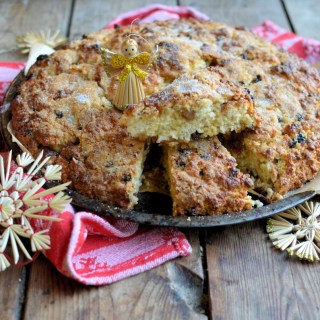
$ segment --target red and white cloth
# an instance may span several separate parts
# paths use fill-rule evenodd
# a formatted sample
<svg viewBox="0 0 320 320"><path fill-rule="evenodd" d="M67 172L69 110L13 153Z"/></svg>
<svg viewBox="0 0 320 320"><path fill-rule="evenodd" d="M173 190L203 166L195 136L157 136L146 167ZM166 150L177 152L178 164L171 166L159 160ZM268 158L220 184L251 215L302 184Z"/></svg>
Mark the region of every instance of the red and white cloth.
<svg viewBox="0 0 320 320"><path fill-rule="evenodd" d="M111 283L135 274L145 271L173 258L191 254L191 248L183 233L175 228L165 227L144 227L132 222L110 218L102 218L88 212L75 212L69 204L60 216L63 221L50 223L51 250L46 250L45 254L61 273L80 282L90 285L99 285ZM310 39L304 39L290 32L285 31L270 21L266 21L260 26L253 28L253 31L285 48L312 63L320 62L320 42ZM129 24L138 17L143 22L158 20L175 19L192 17L201 20L208 20L207 16L191 8L159 5L152 5L120 15L106 27L111 28L116 24L121 25ZM25 65L21 62L0 62L0 102L10 82ZM39 221L36 228L46 228ZM51 214L50 210L47 214Z"/></svg>
<svg viewBox="0 0 320 320"><path fill-rule="evenodd" d="M99 285L111 283L150 269L178 256L185 256L191 254L191 247L182 232L175 228L167 227L144 227L132 222L110 218L103 218L88 212L74 212L73 206L68 205L63 213L58 216L63 221L51 223L49 233L52 245L45 253L48 258L62 274L88 285ZM42 221L37 220L39 229L46 229L48 224L42 225Z"/></svg>
<svg viewBox="0 0 320 320"><path fill-rule="evenodd" d="M281 28L268 19L259 26L253 28L252 31L269 40L275 43L280 47L295 54L305 60L310 64L314 64L320 61L320 41L308 38L304 38L286 30Z"/></svg>
<svg viewBox="0 0 320 320"><path fill-rule="evenodd" d="M25 64L24 62L0 62L0 104L1 104L5 94L11 82L19 72L21 70L24 68Z"/></svg>

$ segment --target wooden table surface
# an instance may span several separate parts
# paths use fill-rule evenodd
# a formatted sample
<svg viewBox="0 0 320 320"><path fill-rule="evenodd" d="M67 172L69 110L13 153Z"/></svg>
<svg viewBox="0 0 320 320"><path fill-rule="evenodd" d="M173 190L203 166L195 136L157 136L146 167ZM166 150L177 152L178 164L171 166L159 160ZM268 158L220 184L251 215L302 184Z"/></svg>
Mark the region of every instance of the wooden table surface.
<svg viewBox="0 0 320 320"><path fill-rule="evenodd" d="M40 257L34 263L22 268L12 267L0 274L0 319L109 319L169 319L320 319L320 265L303 263L274 249L267 237L265 230L266 220L221 228L193 229L184 229L193 248L191 257L180 258L164 264L152 270L107 286L95 287L86 287L62 276L55 269L45 258ZM0 60L26 60L14 50L15 46L15 36L27 31L58 28L71 39L79 38L83 33L88 33L100 29L120 13L153 2L149 0L114 0L110 1L86 0L0 0ZM251 28L269 18L279 25L307 37L320 38L320 0L198 0L166 0L161 3L175 5L190 5L209 15L212 19L234 25L243 25Z"/></svg>

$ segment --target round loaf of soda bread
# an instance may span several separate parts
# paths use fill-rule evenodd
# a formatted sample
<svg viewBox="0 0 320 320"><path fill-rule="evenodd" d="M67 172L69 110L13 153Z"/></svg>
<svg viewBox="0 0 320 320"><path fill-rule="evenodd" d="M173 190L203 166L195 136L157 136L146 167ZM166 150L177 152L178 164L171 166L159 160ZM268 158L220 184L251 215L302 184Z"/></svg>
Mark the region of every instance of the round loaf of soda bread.
<svg viewBox="0 0 320 320"><path fill-rule="evenodd" d="M131 119L135 107L147 114L141 123L151 121L155 113L160 117L171 99L185 121L196 120L191 113L183 109L184 104L201 106L197 89L179 90L179 97L175 96L176 89L165 89L177 78L194 79L199 69L209 68L211 73L219 74L220 85L212 87L207 83L206 95L213 96L219 92L215 102L221 112L236 107L241 111L241 103L246 103L249 117L254 122L243 122L236 131L223 132L218 137L208 137L201 131L189 132L192 141L162 141L165 151L163 160L174 203L173 214L213 214L238 211L252 208L252 200L247 194L248 189L254 189L271 203L314 177L320 170L320 78L318 72L305 62L247 30L213 22L201 22L193 20L181 20L149 23L134 27L132 31L140 35L150 43L152 48L158 48L155 61L143 83L146 99L137 106L129 106L124 113L116 109L112 103L118 84L116 77L110 77L106 74L100 51L101 46L117 53L121 53L121 44L130 31L130 26L89 34L78 40L69 43L49 56L40 56L28 73L11 105L13 131L16 136L35 157L42 150L51 157L52 162L63 165L62 181L72 181L71 187L82 194L122 208L133 208L137 201L145 159L152 141L148 135L129 133L125 118ZM197 155L197 149L206 154L205 147L211 160ZM145 41L137 37L139 48L145 47ZM206 82L206 73L201 73L201 83ZM172 95L167 97L159 93L167 91ZM219 166L215 166L213 156L218 158ZM219 184L211 182L219 176ZM221 147L221 156L215 146ZM203 146L199 147L194 144L202 142ZM191 197L185 196L189 192L193 193Z"/></svg>

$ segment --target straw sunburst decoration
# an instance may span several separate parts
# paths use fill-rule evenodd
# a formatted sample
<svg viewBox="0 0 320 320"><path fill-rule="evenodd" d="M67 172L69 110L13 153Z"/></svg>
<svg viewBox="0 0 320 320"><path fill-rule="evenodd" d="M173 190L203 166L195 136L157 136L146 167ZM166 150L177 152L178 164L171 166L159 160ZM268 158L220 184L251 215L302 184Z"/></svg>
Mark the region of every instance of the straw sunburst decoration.
<svg viewBox="0 0 320 320"><path fill-rule="evenodd" d="M71 203L71 198L63 193L69 183L65 183L46 190L40 188L49 180L59 180L61 177L61 166L57 165L48 165L46 168L42 177L35 178L35 176L44 166L48 162L49 157L42 160L43 156L42 151L35 161L29 153L23 153L17 157L17 167L12 170L11 163L12 154L10 151L6 165L2 156L0 156L0 272L9 267L11 259L7 253L9 242L11 246L14 265L18 263L21 251L27 259L32 260L32 258L24 243L21 238L29 239L32 252L50 249L50 236L47 234L48 230L35 230L30 219L53 221L61 221L56 215L64 209L66 204ZM42 212L47 209L52 209L54 214L49 216ZM24 173L26 167L30 168Z"/></svg>
<svg viewBox="0 0 320 320"><path fill-rule="evenodd" d="M298 257L298 258L312 262L320 260L320 203L312 201L308 201L304 203L286 211L273 216L274 217L268 219L267 226L267 231L271 240L272 240L275 247L281 250L287 250L289 255Z"/></svg>
<svg viewBox="0 0 320 320"><path fill-rule="evenodd" d="M17 46L20 48L22 54L28 54L31 48L34 44L44 44L52 48L58 47L60 45L66 42L67 40L64 36L60 36L60 30L52 31L48 30L46 31L32 32L28 32L22 35L16 37Z"/></svg>

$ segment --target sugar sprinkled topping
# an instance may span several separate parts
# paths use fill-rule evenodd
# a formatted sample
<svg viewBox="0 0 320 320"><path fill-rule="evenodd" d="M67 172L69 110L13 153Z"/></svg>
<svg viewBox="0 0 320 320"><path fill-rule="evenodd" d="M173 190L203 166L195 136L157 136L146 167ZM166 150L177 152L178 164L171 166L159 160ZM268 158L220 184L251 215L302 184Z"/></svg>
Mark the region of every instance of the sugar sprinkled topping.
<svg viewBox="0 0 320 320"><path fill-rule="evenodd" d="M84 94L80 94L76 96L77 101L79 101L81 103L86 103L88 100L88 96Z"/></svg>
<svg viewBox="0 0 320 320"><path fill-rule="evenodd" d="M200 83L198 80L194 79L181 79L183 80L175 81L173 84L173 86L177 88L178 92L182 94L195 93L200 94L204 94L205 90L204 89L205 85Z"/></svg>

